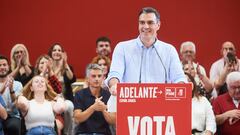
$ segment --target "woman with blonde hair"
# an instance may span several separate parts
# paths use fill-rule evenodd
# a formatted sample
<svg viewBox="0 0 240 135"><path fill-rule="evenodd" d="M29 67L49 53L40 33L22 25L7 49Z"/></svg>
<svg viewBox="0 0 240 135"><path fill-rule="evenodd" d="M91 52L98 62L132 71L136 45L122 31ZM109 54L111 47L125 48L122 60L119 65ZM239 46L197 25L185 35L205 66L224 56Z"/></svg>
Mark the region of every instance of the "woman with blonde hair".
<svg viewBox="0 0 240 135"><path fill-rule="evenodd" d="M33 79L29 81L29 83L23 88L22 95L18 97L16 104L22 113L24 117L27 130L27 135L56 135L56 133L54 129L55 113L58 114L62 113L65 110L66 106L64 102L63 98L58 97L57 95L51 87L51 86L47 84L47 80L43 77L38 75L38 76L33 77Z"/></svg>
<svg viewBox="0 0 240 135"><path fill-rule="evenodd" d="M23 44L15 44L11 50L10 59L11 57L11 68L12 72L11 74L15 79L16 80L21 82L23 86L27 84L27 83L33 76L33 72L34 68L31 65L29 59L29 54L27 49L25 45Z"/></svg>

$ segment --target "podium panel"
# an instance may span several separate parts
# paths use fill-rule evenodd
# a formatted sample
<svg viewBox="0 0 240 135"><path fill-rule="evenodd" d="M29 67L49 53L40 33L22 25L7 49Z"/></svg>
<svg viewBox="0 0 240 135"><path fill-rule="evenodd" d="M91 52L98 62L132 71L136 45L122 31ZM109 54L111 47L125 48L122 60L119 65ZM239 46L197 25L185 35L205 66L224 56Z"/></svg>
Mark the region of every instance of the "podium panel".
<svg viewBox="0 0 240 135"><path fill-rule="evenodd" d="M118 94L117 95L117 135L191 135L191 101L192 95L191 84L165 84L153 83L149 84L123 83L119 83L117 87Z"/></svg>

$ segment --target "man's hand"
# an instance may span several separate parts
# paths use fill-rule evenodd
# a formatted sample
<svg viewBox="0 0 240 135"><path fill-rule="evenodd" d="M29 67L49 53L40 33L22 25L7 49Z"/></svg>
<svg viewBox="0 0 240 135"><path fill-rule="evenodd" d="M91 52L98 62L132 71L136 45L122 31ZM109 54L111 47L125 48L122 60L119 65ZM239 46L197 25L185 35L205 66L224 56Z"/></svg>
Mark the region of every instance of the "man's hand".
<svg viewBox="0 0 240 135"><path fill-rule="evenodd" d="M117 84L113 85L112 85L109 90L112 95L115 96L117 95Z"/></svg>
<svg viewBox="0 0 240 135"><path fill-rule="evenodd" d="M227 61L224 67L223 72L227 74L236 70L236 68L237 64L228 62Z"/></svg>
<svg viewBox="0 0 240 135"><path fill-rule="evenodd" d="M98 98L97 99L96 97L95 102L92 106L95 111L103 111L107 109L107 107L104 103L104 102L101 101L102 97Z"/></svg>
<svg viewBox="0 0 240 135"><path fill-rule="evenodd" d="M7 82L8 84L8 80L6 80L3 84L1 88L0 94L1 93L2 95L5 91L8 85Z"/></svg>
<svg viewBox="0 0 240 135"><path fill-rule="evenodd" d="M240 118L240 110L236 109L232 110L228 111L227 110L226 115L229 119L229 124L232 125L237 122Z"/></svg>
<svg viewBox="0 0 240 135"><path fill-rule="evenodd" d="M9 87L10 92L13 91L13 84L14 80L12 76L8 76L7 81L8 81L7 84L8 89Z"/></svg>
<svg viewBox="0 0 240 135"><path fill-rule="evenodd" d="M237 118L229 118L229 124L232 125L236 123L239 119Z"/></svg>
<svg viewBox="0 0 240 135"><path fill-rule="evenodd" d="M117 85L120 81L119 82L118 78L114 77L110 79L108 83L110 93L114 96L116 96L117 92Z"/></svg>
<svg viewBox="0 0 240 135"><path fill-rule="evenodd" d="M235 109L233 110L232 110L225 112L225 117L229 118L230 119L240 119L240 110L236 109Z"/></svg>

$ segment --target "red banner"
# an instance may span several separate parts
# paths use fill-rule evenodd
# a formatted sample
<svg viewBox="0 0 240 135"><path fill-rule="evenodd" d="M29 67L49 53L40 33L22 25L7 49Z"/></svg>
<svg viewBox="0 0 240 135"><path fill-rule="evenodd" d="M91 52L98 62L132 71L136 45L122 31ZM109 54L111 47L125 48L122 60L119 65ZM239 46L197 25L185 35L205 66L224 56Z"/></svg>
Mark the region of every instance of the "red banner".
<svg viewBox="0 0 240 135"><path fill-rule="evenodd" d="M191 84L133 84L125 83L123 84L118 84L117 89L118 93L117 98L117 135L191 135L191 95L192 93L191 88Z"/></svg>

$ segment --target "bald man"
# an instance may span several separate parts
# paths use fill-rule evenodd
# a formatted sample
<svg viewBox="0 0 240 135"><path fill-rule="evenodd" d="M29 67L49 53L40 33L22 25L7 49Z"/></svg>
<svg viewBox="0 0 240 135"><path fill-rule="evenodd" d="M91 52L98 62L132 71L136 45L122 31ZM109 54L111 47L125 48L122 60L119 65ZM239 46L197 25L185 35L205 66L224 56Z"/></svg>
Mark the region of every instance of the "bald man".
<svg viewBox="0 0 240 135"><path fill-rule="evenodd" d="M240 67L239 66L240 60L237 58L236 53L236 49L233 43L229 41L223 42L221 52L222 58L213 63L210 70L210 81L211 79L214 83L214 87L218 95L220 95L227 92L226 78L228 74L234 71L240 71ZM232 61L231 59L235 59L237 61ZM232 58L229 58L230 57Z"/></svg>

